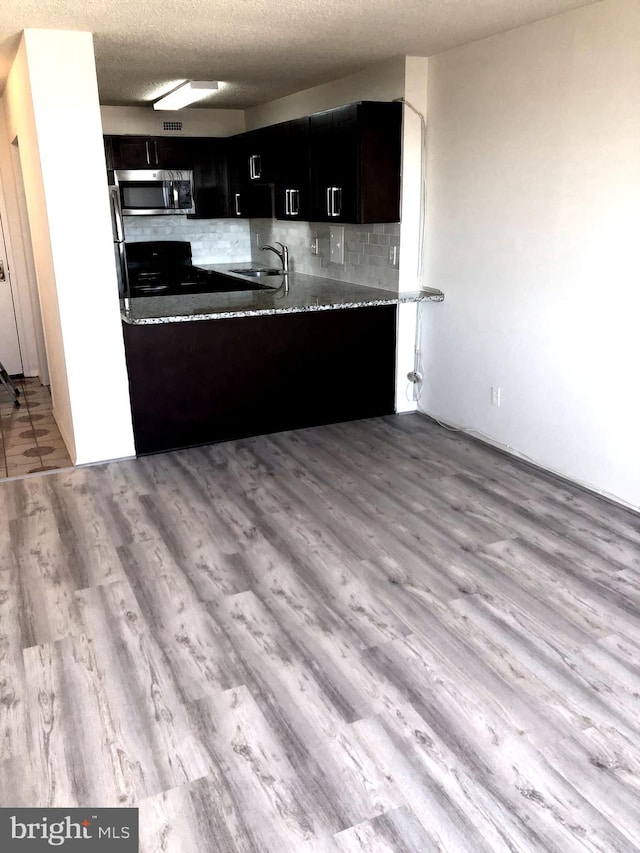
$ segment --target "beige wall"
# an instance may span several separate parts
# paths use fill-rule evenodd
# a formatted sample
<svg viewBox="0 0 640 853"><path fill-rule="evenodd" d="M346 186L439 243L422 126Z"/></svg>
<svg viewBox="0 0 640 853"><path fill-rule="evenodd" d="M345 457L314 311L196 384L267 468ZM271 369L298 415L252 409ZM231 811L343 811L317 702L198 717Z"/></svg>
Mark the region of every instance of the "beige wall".
<svg viewBox="0 0 640 853"><path fill-rule="evenodd" d="M54 413L74 461L84 463L131 455L134 450L113 250L92 37L89 33L37 30L26 30L11 70L5 94L9 138L19 140L27 204L51 376ZM82 216L78 216L78 199L68 188L73 178L82 189Z"/></svg>
<svg viewBox="0 0 640 853"><path fill-rule="evenodd" d="M445 291L446 301L425 316L422 409L442 420L476 429L496 442L576 480L640 508L640 454L638 449L640 336L640 262L637 248L640 229L640 5L637 0L609 0L432 57L429 62L427 261L428 283ZM490 406L490 386L502 387L502 406Z"/></svg>
<svg viewBox="0 0 640 853"><path fill-rule="evenodd" d="M178 111L156 111L149 107L133 107L101 106L101 113L103 133L116 135L135 134L162 136L228 136L245 131L245 115L243 110L219 109L185 109ZM181 121L183 125L182 131L165 131L162 124L166 121L172 122Z"/></svg>

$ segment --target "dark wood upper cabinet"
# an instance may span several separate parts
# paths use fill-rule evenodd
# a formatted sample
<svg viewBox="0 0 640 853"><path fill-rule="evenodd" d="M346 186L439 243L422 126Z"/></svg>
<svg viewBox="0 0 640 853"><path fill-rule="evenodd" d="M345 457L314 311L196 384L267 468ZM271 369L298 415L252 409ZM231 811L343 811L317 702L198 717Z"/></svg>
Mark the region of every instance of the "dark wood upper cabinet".
<svg viewBox="0 0 640 853"><path fill-rule="evenodd" d="M310 218L314 221L343 222L361 224L400 221L401 142L402 104L393 102L361 102L310 116L310 154L312 209Z"/></svg>
<svg viewBox="0 0 640 853"><path fill-rule="evenodd" d="M309 117L283 123L275 127L274 160L276 173L275 186L275 215L277 219L310 221L311 215L309 144Z"/></svg>
<svg viewBox="0 0 640 853"><path fill-rule="evenodd" d="M128 136L112 136L107 137L110 154L111 169L148 169L159 168L187 170L193 168L191 138L165 137Z"/></svg>
<svg viewBox="0 0 640 853"><path fill-rule="evenodd" d="M337 222L361 224L400 221L402 104L393 102L361 102L239 135L230 139L230 161L234 160L231 198L235 200L235 216L271 216L264 203L258 213L246 188L272 182L274 189L274 212L277 219Z"/></svg>
<svg viewBox="0 0 640 853"><path fill-rule="evenodd" d="M123 136L105 136L107 169L137 169L160 168L193 170L196 201L196 218L265 218L362 224L400 221L402 105L396 102L361 102L226 138L198 138Z"/></svg>
<svg viewBox="0 0 640 853"><path fill-rule="evenodd" d="M310 151L312 204L311 219L317 221L358 222L358 150L357 141L358 119L358 107L354 104L310 116Z"/></svg>
<svg viewBox="0 0 640 853"><path fill-rule="evenodd" d="M254 132L231 137L226 140L228 178L228 216L235 218L270 218L273 214L273 198L272 183L262 179L262 164L268 160L264 158L263 150L256 147ZM261 176L251 178L251 174Z"/></svg>
<svg viewBox="0 0 640 853"><path fill-rule="evenodd" d="M203 219L224 218L230 216L229 201L228 168L227 157L226 140L221 138L203 137L190 139L194 182L195 214L190 214L187 218Z"/></svg>
<svg viewBox="0 0 640 853"><path fill-rule="evenodd" d="M250 131L242 135L245 155L244 172L244 178L251 183L272 183L276 178L276 152L278 144L278 125Z"/></svg>

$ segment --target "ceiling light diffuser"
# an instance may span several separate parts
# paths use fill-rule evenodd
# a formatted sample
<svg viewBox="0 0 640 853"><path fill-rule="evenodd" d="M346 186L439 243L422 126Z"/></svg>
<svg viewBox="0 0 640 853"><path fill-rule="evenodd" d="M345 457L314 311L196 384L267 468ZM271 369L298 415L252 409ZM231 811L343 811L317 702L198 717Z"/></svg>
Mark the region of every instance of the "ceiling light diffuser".
<svg viewBox="0 0 640 853"><path fill-rule="evenodd" d="M215 92L219 87L218 81L188 81L180 86L170 93L153 103L154 110L178 110L187 106Z"/></svg>

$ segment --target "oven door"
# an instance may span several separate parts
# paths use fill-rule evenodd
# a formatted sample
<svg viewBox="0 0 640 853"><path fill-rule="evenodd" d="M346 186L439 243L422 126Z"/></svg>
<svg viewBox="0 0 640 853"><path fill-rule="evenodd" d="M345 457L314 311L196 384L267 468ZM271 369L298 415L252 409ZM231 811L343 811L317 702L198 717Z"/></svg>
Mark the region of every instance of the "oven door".
<svg viewBox="0 0 640 853"><path fill-rule="evenodd" d="M122 215L148 215L191 214L195 213L193 190L193 179L191 171L164 170L115 170L114 175L115 183L118 188Z"/></svg>

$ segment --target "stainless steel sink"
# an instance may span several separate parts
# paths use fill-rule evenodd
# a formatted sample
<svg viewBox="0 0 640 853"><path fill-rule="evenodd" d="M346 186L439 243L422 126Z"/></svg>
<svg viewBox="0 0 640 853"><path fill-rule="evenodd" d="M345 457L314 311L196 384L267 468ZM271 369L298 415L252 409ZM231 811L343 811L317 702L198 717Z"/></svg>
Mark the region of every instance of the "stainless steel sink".
<svg viewBox="0 0 640 853"><path fill-rule="evenodd" d="M236 269L230 270L230 272L252 277L258 277L278 275L283 275L283 271L278 269L246 268L241 269Z"/></svg>

